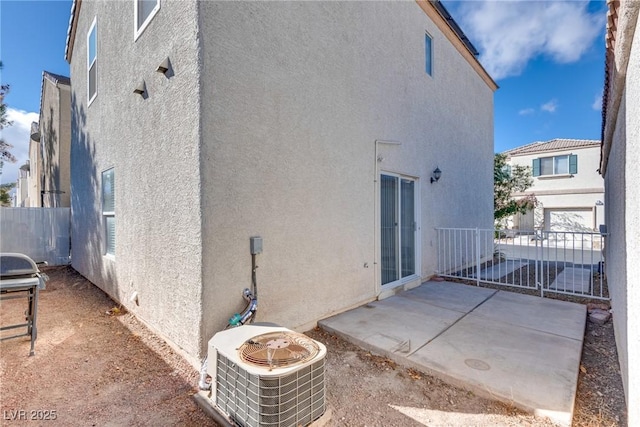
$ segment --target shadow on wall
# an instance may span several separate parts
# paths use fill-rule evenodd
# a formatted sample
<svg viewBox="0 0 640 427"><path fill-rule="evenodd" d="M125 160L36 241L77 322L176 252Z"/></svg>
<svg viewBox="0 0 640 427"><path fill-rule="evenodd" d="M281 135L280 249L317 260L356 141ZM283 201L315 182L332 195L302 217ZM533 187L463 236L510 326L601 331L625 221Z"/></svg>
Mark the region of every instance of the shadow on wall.
<svg viewBox="0 0 640 427"><path fill-rule="evenodd" d="M54 111L51 107L49 113L49 118L42 129L42 137L44 138L43 155L43 166L42 189L43 193L42 198L43 206L48 207L60 207L60 195L56 193L60 188L60 177L59 162L57 159L59 143L57 133L54 124Z"/></svg>
<svg viewBox="0 0 640 427"><path fill-rule="evenodd" d="M594 232L594 229L584 225L584 217L575 213L567 212L560 213L555 213L550 219L549 229L555 231L584 232Z"/></svg>
<svg viewBox="0 0 640 427"><path fill-rule="evenodd" d="M101 186L99 173L96 166L95 151L95 143L86 129L87 118L84 106L79 102L74 91L71 97L71 117L72 139L70 155L71 179L71 215L72 267L107 293L113 298L117 298L118 294L114 271L110 261L106 261L104 255L104 226L101 211Z"/></svg>

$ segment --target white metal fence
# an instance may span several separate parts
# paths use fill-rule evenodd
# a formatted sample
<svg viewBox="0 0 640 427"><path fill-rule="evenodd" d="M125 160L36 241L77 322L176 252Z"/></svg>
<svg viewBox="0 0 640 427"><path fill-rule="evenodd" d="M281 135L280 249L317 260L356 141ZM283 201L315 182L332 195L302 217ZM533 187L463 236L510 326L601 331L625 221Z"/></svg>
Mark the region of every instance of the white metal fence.
<svg viewBox="0 0 640 427"><path fill-rule="evenodd" d="M65 265L70 263L70 208L0 208L0 252L16 252L25 254L37 262L46 262L50 265Z"/></svg>
<svg viewBox="0 0 640 427"><path fill-rule="evenodd" d="M537 290L542 297L546 293L560 293L596 299L610 299L605 284L605 266L603 252L606 235L598 233L547 231L537 230L533 231L453 228L436 228L437 236L438 263L436 273L441 276L475 281L479 286L480 282Z"/></svg>

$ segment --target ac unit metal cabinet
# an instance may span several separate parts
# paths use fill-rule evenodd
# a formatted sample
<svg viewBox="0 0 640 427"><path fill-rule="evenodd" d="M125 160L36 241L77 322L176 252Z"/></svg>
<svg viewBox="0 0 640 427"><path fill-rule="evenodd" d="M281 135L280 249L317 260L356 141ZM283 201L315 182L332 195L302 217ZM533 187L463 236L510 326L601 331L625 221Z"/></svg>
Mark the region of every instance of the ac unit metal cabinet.
<svg viewBox="0 0 640 427"><path fill-rule="evenodd" d="M289 427L306 426L325 413L325 363L326 349L324 345L305 336L281 327L253 325L245 325L217 333L208 343L208 373L212 378L212 405L242 427L265 427L270 426Z"/></svg>

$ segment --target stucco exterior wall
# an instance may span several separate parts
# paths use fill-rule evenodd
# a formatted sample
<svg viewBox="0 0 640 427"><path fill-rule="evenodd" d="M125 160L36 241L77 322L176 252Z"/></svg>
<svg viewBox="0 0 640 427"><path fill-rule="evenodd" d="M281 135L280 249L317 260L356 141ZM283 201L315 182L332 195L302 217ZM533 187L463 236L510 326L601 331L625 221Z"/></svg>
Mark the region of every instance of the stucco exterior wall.
<svg viewBox="0 0 640 427"><path fill-rule="evenodd" d="M640 196L638 189L640 182L640 127L638 119L640 115L640 42L640 20L637 20L635 30L635 40L632 46L627 72L626 90L624 101L626 106L625 133L626 148L625 171L625 187L626 213L625 222L627 265L626 290L626 337L627 353L626 370L627 398L629 417L629 425L640 425L640 368L637 363L640 359L640 264L638 260L640 249ZM623 303L624 299L614 304L614 313Z"/></svg>
<svg viewBox="0 0 640 427"><path fill-rule="evenodd" d="M144 32L134 42L134 2L86 1L81 3L71 61L73 132L71 180L72 184L72 266L186 353L194 357L200 350L201 292L201 244L199 140L199 59L195 2L163 1L160 9ZM102 172L114 168L116 236L115 257L105 255L104 223L101 204ZM87 100L87 32L97 16L97 96L90 106ZM168 77L155 70L167 56L171 60L173 76ZM149 96L144 98L132 91L144 78ZM137 292L137 303L130 299Z"/></svg>
<svg viewBox="0 0 640 427"><path fill-rule="evenodd" d="M14 203L14 207L28 207L29 203L28 196L28 179L27 172L20 169L18 178L16 182L15 198Z"/></svg>
<svg viewBox="0 0 640 427"><path fill-rule="evenodd" d="M70 207L70 152L71 130L70 87L62 83L57 84L45 77L43 81L40 117L40 138L42 157L42 169L43 185L42 189L45 193L42 198L45 207Z"/></svg>
<svg viewBox="0 0 640 427"><path fill-rule="evenodd" d="M59 153L57 161L58 175L60 189L65 192L59 195L59 199L60 207L70 207L71 194L70 185L70 157L71 135L71 87L66 85L58 85L59 93L59 103L58 107L59 113L58 121L59 127Z"/></svg>
<svg viewBox="0 0 640 427"><path fill-rule="evenodd" d="M640 116L640 46L637 42L640 33L637 2L621 2L618 20L612 76L606 120L605 136L613 133L612 138L604 140L605 148L610 147L608 158L604 163L606 167L605 175L607 228L609 235L606 242L607 279L610 293L619 363L625 391L628 413L628 425L640 425L640 368L637 363L640 358L640 268L637 257L640 252L640 198L637 188L640 183L640 172L638 165L640 158L640 129L637 121ZM616 99L620 99L620 107L613 109ZM619 69L628 57L628 65Z"/></svg>
<svg viewBox="0 0 640 427"><path fill-rule="evenodd" d="M416 178L420 213L418 223L421 246L421 265L416 283L434 273L436 260L434 226L492 226L493 92L414 2L200 2L204 72L202 77L203 293L203 332L205 340L223 327L232 313L243 308L241 290L251 284L250 235L264 238L264 252L258 256L259 321L271 321L297 330L312 326L317 320L375 298L381 294L379 266L379 173L385 171ZM434 67L433 78L425 73L424 31L433 37ZM442 171L440 182L430 185L429 178L437 165ZM400 145L376 144L375 140L396 141Z"/></svg>
<svg viewBox="0 0 640 427"><path fill-rule="evenodd" d="M598 230L599 225L605 223L605 208L598 202L604 202L604 181L598 172L600 156L600 146L595 146L586 148L574 148L566 150L549 151L523 155L514 155L507 161L511 165L525 166L531 168L533 159L574 154L578 156L578 173L571 175L533 177L533 184L524 194L534 193L539 204L535 210L535 227L548 229L550 225L546 221L545 211L557 209L590 209L592 213L592 218L588 225L591 230ZM567 224L577 220L577 218L567 218ZM587 231L578 226L575 231ZM518 197L523 197L519 193Z"/></svg>
<svg viewBox="0 0 640 427"><path fill-rule="evenodd" d="M528 190L534 192L538 191L562 190L603 189L603 179L598 173L600 154L600 146L594 146L587 148L576 148L565 150L551 151L539 153L513 156L510 160L510 164L531 167L533 160L538 158L558 156L574 154L578 156L578 173L574 174L572 178L554 178L547 176L534 177L534 181L533 186Z"/></svg>
<svg viewBox="0 0 640 427"><path fill-rule="evenodd" d="M627 307L627 289L624 285L627 281L628 276L627 271L628 266L627 235L625 230L627 213L626 186L626 176L624 167L609 167L605 176L605 184L607 189L605 206L607 217L607 226L608 236L605 243L605 256L609 289L612 301L614 328L618 350L618 357L625 390L628 386L628 381L624 373L628 371L629 361L626 349L627 343L627 324L626 320L628 316ZM626 110L623 102L618 113L617 125L614 135L615 142L612 146L609 158L610 165L626 165L626 150L625 143L626 135L625 122Z"/></svg>
<svg viewBox="0 0 640 427"><path fill-rule="evenodd" d="M41 186L41 176L42 162L40 144L40 140L35 140L30 137L29 146L29 161L30 167L28 183L28 191L29 207L41 207L41 200L40 196ZM38 130L38 125L35 121L31 126L31 131L32 133Z"/></svg>

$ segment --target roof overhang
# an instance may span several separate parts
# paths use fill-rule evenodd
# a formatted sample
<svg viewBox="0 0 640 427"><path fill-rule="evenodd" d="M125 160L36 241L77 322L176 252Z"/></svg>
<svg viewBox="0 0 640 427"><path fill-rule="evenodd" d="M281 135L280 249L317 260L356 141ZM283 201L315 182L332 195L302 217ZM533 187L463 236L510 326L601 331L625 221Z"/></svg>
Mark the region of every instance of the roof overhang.
<svg viewBox="0 0 640 427"><path fill-rule="evenodd" d="M616 128L618 115L626 82L626 74L637 21L640 10L640 2L632 1L607 0L609 10L607 14L605 66L605 77L603 93L602 120L602 141L599 173L604 176L607 169L609 156L613 142L613 136Z"/></svg>
<svg viewBox="0 0 640 427"><path fill-rule="evenodd" d="M493 91L498 90L498 85L484 68L478 60L476 56L478 53L471 43L451 16L444 7L439 0L415 0L420 7L461 54L489 87ZM65 51L65 59L70 63L72 57L79 12L81 6L82 0L73 0L71 8L71 13L67 35Z"/></svg>
<svg viewBox="0 0 640 427"><path fill-rule="evenodd" d="M83 0L73 0L70 13L70 17L67 34L65 50L65 58L68 63L70 63L72 56L77 26L78 17L81 4Z"/></svg>

